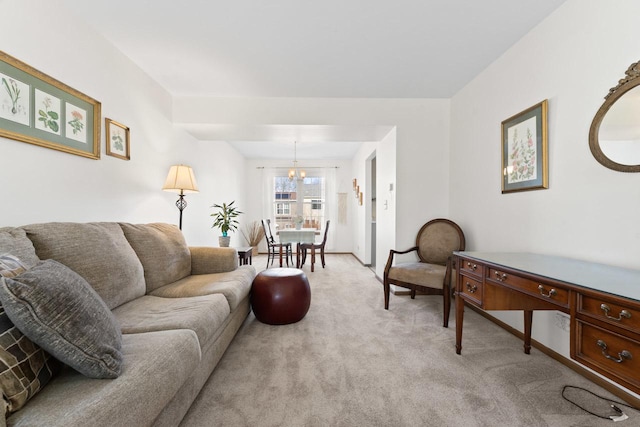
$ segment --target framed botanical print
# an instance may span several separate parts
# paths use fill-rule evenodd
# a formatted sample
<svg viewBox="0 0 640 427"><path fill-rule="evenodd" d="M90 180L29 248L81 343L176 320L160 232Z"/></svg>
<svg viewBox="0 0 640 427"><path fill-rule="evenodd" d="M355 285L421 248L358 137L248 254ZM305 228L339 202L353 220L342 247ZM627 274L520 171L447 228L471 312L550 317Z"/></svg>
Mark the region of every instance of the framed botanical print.
<svg viewBox="0 0 640 427"><path fill-rule="evenodd" d="M547 117L547 99L509 118L502 122L502 193L514 192L548 188L548 140Z"/></svg>
<svg viewBox="0 0 640 427"><path fill-rule="evenodd" d="M106 140L106 154L115 157L125 160L130 160L130 131L128 127L122 124L108 118L105 118Z"/></svg>
<svg viewBox="0 0 640 427"><path fill-rule="evenodd" d="M0 136L94 159L100 159L100 131L101 103L92 98L41 72L0 50Z"/></svg>

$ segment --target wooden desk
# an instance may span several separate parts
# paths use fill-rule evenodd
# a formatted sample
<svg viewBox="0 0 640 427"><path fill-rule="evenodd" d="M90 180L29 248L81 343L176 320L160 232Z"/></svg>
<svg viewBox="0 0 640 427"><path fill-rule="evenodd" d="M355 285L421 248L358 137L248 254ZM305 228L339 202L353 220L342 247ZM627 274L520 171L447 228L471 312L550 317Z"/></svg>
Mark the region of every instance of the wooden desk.
<svg viewBox="0 0 640 427"><path fill-rule="evenodd" d="M530 353L532 318L533 310L555 310L570 314L570 357L636 393L640 393L640 271L614 267L559 257L521 253L460 252L455 252L457 269L456 296L456 352L460 355L463 328L464 304L471 304L485 310L524 310L524 353Z"/></svg>

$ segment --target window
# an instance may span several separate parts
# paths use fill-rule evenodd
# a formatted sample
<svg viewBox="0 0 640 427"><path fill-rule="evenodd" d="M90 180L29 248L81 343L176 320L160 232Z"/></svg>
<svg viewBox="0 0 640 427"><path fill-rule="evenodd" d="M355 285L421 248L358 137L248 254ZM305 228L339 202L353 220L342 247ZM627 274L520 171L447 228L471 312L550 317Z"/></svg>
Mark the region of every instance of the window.
<svg viewBox="0 0 640 427"><path fill-rule="evenodd" d="M290 213L290 204L288 203L276 203L276 215L289 215Z"/></svg>
<svg viewBox="0 0 640 427"><path fill-rule="evenodd" d="M319 230L322 228L326 219L325 206L325 178L321 176L304 177L304 180L289 180L288 176L276 176L274 180L273 191L273 203L275 223L276 229L295 228L295 218L302 215L303 221L302 226L305 228L315 228Z"/></svg>

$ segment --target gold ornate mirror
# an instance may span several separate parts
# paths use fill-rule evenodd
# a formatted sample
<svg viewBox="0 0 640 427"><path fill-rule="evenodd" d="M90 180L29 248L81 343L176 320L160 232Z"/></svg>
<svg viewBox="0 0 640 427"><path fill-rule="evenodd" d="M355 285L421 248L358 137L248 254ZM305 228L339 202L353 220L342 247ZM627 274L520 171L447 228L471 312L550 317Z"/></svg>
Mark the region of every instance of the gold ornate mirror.
<svg viewBox="0 0 640 427"><path fill-rule="evenodd" d="M612 88L605 97L605 101L596 114L590 128L589 137L589 145L592 153L596 160L607 168L623 172L640 172L640 62L635 62L627 69L625 78L621 79L616 87Z"/></svg>

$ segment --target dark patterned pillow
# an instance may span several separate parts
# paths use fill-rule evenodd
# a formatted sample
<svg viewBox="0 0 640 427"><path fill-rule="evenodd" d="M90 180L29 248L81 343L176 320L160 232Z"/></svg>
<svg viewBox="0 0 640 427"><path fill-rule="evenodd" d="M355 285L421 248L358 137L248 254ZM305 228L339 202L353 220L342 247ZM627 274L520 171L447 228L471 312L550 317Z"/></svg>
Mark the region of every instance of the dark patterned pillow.
<svg viewBox="0 0 640 427"><path fill-rule="evenodd" d="M0 304L0 386L7 413L11 413L18 410L43 387L47 384L54 374L62 368L62 364L25 336L16 328L7 315L4 309ZM16 277L27 269L19 259L8 254L0 255L0 277Z"/></svg>
<svg viewBox="0 0 640 427"><path fill-rule="evenodd" d="M7 412L12 413L23 407L26 403L30 399L47 384L54 374L61 370L62 364L25 336L18 330L8 317L4 309L0 305L0 387L7 406Z"/></svg>
<svg viewBox="0 0 640 427"><path fill-rule="evenodd" d="M113 315L101 298L81 276L59 262L50 259L38 262L35 266L15 277L0 277L0 299L9 317L24 334L60 361L90 378L117 378L121 372L123 360L121 350L122 340L120 328Z"/></svg>

